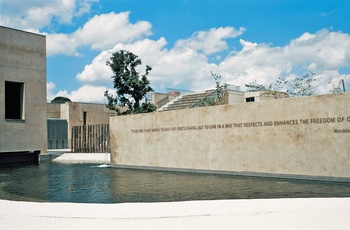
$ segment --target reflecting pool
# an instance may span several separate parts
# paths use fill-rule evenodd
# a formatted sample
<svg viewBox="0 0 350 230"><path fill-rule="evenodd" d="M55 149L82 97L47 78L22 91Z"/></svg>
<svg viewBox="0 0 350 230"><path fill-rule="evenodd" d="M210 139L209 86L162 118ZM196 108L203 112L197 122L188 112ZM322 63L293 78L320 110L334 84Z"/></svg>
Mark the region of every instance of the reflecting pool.
<svg viewBox="0 0 350 230"><path fill-rule="evenodd" d="M31 201L102 203L145 202L158 202L200 200L269 198L291 198L296 197L300 198L313 197L350 197L350 183L326 182L300 180L265 178L235 176L177 172L171 172L112 168L100 167L96 164L67 164L48 162L35 165L0 167L0 199Z"/></svg>

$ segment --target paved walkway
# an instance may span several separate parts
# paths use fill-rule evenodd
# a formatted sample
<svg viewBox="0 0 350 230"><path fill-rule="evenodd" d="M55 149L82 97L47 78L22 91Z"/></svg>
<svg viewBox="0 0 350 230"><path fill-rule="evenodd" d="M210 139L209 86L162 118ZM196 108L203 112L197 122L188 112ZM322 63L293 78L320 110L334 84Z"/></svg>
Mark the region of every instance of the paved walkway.
<svg viewBox="0 0 350 230"><path fill-rule="evenodd" d="M350 223L350 198L329 198L325 199L280 199L199 201L160 203L136 203L114 204L88 204L66 203L48 203L20 202L0 200L0 228L21 230L42 229L153 229L242 229L333 229L349 229Z"/></svg>
<svg viewBox="0 0 350 230"><path fill-rule="evenodd" d="M52 150L49 150L47 154L41 154L40 157L40 161L51 161L69 163L94 163L109 164L110 160L110 154L108 153L72 153L71 154L70 149L56 149Z"/></svg>
<svg viewBox="0 0 350 230"><path fill-rule="evenodd" d="M109 164L110 162L110 154L108 153L65 153L53 159L52 161L59 162L79 163L104 163Z"/></svg>

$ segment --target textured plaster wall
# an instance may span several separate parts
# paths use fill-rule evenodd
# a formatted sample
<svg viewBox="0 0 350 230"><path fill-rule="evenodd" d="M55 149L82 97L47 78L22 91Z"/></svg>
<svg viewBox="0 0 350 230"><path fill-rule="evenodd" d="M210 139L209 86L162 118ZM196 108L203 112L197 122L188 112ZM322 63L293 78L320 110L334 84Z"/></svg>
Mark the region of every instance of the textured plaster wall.
<svg viewBox="0 0 350 230"><path fill-rule="evenodd" d="M342 180L350 180L350 93L309 97L284 99L201 108L139 115L112 117L110 121L111 131L111 156L112 164L116 166L168 168L169 169L182 169L231 172L235 173L291 176L296 177L315 177L336 178Z"/></svg>
<svg viewBox="0 0 350 230"><path fill-rule="evenodd" d="M0 26L0 152L23 150L28 150L39 149L43 152L47 152L46 110L46 40L45 36L39 35ZM21 82L24 83L24 102L25 114L23 120L5 120L5 81Z"/></svg>

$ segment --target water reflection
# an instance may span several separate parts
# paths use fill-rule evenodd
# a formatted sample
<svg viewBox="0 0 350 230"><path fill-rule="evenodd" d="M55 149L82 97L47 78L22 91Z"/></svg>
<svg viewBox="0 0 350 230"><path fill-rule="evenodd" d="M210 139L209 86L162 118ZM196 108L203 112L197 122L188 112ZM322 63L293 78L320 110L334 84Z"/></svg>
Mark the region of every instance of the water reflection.
<svg viewBox="0 0 350 230"><path fill-rule="evenodd" d="M323 182L296 180L262 178L190 173L170 172L137 170L109 168L100 168L90 164L63 164L50 162L33 165L0 168L0 199L36 201L67 202L108 203L133 202L159 202L193 200L234 199L302 197L350 197L350 183Z"/></svg>

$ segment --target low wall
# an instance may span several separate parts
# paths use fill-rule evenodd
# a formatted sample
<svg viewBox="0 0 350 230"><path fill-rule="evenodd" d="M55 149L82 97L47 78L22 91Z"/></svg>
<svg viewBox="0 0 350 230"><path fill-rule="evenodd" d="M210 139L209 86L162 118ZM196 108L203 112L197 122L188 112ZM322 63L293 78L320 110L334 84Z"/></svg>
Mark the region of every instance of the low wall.
<svg viewBox="0 0 350 230"><path fill-rule="evenodd" d="M323 179L330 180L350 181L350 93L337 94L308 97L284 99L210 107L137 115L111 117L110 123L111 137L111 162L113 166L123 167L160 168L171 170L192 170L250 175Z"/></svg>

